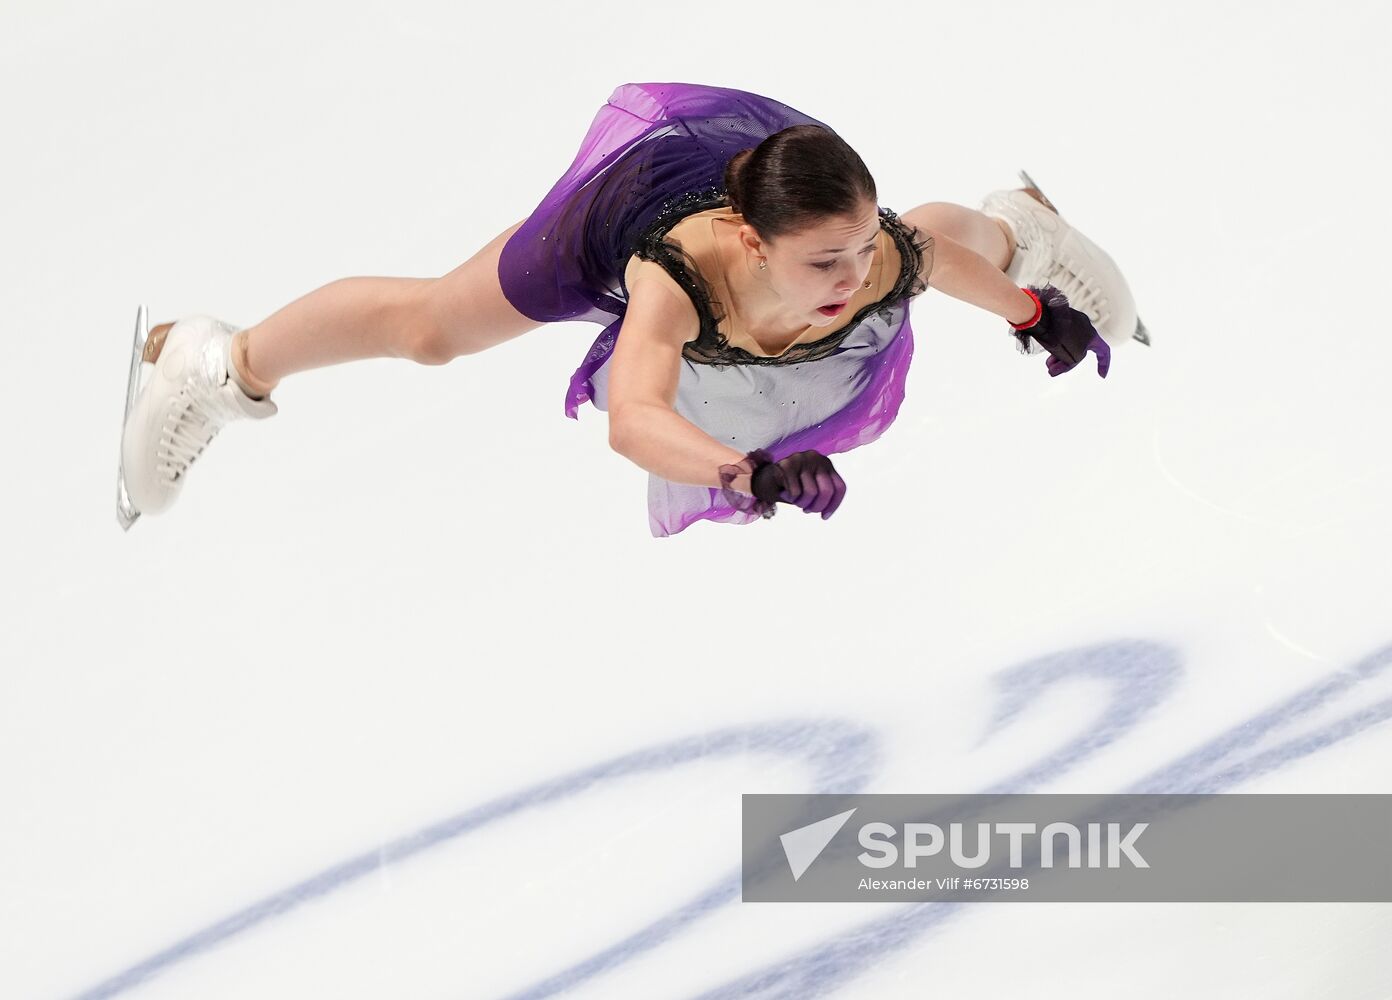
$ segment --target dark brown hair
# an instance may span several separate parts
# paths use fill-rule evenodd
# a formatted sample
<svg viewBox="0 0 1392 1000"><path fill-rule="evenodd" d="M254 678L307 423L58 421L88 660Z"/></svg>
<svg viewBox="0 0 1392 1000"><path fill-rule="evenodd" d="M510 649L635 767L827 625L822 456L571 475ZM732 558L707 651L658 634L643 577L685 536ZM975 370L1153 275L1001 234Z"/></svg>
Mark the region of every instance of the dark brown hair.
<svg viewBox="0 0 1392 1000"><path fill-rule="evenodd" d="M727 164L723 181L731 205L764 239L771 240L807 228L831 216L851 216L867 202L878 203L875 181L858 154L838 134L818 125L805 124L788 127L769 136L753 148L740 151Z"/></svg>

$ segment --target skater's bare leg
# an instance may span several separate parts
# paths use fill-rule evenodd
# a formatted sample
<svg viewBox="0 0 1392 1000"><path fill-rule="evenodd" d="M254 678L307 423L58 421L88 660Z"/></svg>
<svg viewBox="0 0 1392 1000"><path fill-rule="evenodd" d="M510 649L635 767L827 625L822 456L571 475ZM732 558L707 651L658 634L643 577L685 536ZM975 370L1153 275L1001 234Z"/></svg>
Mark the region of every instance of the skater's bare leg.
<svg viewBox="0 0 1392 1000"><path fill-rule="evenodd" d="M245 354L234 339L233 360L246 363L243 373L272 385L289 374L354 360L384 357L411 357L417 340L424 338L425 308L429 285L436 279L389 277L350 277L336 280L297 299L239 334Z"/></svg>
<svg viewBox="0 0 1392 1000"><path fill-rule="evenodd" d="M498 272L499 256L508 238L521 226L519 221L454 270L439 278L354 277L337 280L295 300L257 325L244 329L207 315L195 315L145 331L145 309L140 309L128 384L117 501L118 522L127 530L142 514L156 514L169 508L181 493L190 469L226 423L244 418L267 419L279 411L269 392L288 374L351 360L378 357L408 358L425 364L442 364L459 355L476 352L542 325L517 311L503 295ZM174 331L179 349L164 349Z"/></svg>
<svg viewBox="0 0 1392 1000"><path fill-rule="evenodd" d="M1004 223L969 207L947 202L933 202L918 207L914 210L914 222L940 233L972 250L1003 271L1009 266L1014 252L1014 244Z"/></svg>
<svg viewBox="0 0 1392 1000"><path fill-rule="evenodd" d="M479 351L541 325L517 311L503 296L497 273L498 257L505 242L520 226L521 221L494 238L489 244L453 271L439 278L352 277L336 280L297 299L259 323L238 333L231 352L238 374L257 388L272 387L289 374L354 360L384 357L405 358L424 364L443 364L455 357Z"/></svg>

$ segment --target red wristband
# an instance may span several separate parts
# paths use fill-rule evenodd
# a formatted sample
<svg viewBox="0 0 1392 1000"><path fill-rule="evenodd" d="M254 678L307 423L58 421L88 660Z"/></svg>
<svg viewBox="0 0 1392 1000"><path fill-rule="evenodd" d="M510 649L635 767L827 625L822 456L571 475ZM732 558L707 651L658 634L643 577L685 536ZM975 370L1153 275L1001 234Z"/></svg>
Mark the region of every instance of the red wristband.
<svg viewBox="0 0 1392 1000"><path fill-rule="evenodd" d="M1022 290L1026 292L1035 302L1035 312L1032 318L1027 322L1020 324L1011 324L1012 328L1018 331L1023 331L1033 326L1038 322L1042 315L1042 302L1037 294L1030 288L1022 286Z"/></svg>

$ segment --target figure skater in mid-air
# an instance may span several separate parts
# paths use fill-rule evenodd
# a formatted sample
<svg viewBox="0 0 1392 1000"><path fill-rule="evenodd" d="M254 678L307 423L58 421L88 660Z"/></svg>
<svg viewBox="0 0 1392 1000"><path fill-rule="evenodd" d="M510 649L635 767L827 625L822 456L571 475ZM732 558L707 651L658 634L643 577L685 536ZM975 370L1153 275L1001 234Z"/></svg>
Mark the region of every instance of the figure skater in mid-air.
<svg viewBox="0 0 1392 1000"><path fill-rule="evenodd" d="M604 327L570 381L564 411L573 418L585 400L608 413L610 446L649 472L649 519L654 536L675 534L699 519L745 523L772 516L780 502L829 518L841 504L846 485L827 457L875 440L898 414L913 348L908 303L929 286L1003 317L1022 354L1045 354L1050 376L1071 370L1091 352L1105 378L1112 347L1131 339L1150 343L1123 276L1109 256L1065 221L1026 173L1024 189L991 192L978 210L945 202L925 203L901 214L879 207L875 181L857 153L830 127L777 101L740 90L682 83L628 83L617 88L592 123L572 164L534 211L442 278L350 277L328 283L244 330L203 314L148 329L143 305L138 312L122 438L117 513L122 526L170 508L207 444L229 420L274 416L273 390L290 374L357 359L395 357L435 366L488 348L549 323L589 320Z"/></svg>

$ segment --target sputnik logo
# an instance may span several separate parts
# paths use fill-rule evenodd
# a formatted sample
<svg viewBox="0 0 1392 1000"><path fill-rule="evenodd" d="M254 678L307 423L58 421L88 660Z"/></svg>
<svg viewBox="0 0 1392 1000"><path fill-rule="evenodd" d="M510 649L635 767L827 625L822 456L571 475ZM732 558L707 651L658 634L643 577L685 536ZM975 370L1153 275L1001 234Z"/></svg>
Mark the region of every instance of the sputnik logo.
<svg viewBox="0 0 1392 1000"><path fill-rule="evenodd" d="M795 882L799 879L823 851L856 810L851 809L781 835L780 839Z"/></svg>

